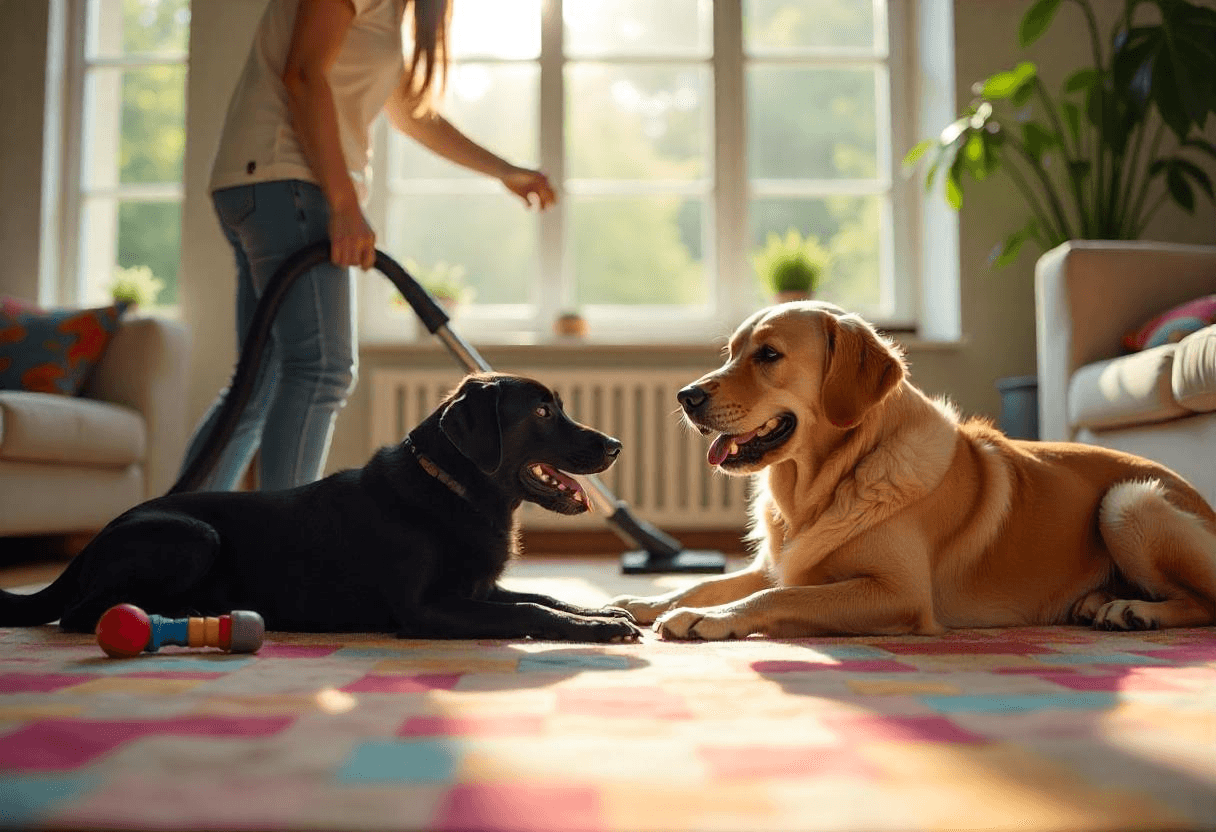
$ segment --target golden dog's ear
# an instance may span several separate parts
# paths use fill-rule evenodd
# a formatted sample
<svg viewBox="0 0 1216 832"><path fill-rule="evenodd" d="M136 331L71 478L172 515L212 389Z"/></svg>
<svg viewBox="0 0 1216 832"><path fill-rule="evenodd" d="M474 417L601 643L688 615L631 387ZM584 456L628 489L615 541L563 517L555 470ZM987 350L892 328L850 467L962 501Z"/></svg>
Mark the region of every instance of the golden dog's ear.
<svg viewBox="0 0 1216 832"><path fill-rule="evenodd" d="M865 324L857 320L825 316L825 332L827 339L827 363L821 393L821 404L827 418L835 427L850 428L858 424L865 413L884 399L904 379L905 367L901 356Z"/></svg>

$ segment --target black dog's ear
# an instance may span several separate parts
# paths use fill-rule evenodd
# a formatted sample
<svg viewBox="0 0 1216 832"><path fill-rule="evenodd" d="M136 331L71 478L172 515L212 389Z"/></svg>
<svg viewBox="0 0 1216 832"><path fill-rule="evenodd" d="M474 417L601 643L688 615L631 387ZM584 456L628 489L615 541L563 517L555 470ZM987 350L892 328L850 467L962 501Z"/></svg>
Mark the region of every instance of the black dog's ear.
<svg viewBox="0 0 1216 832"><path fill-rule="evenodd" d="M458 394L449 402L440 415L439 422L440 429L459 451L485 473L493 473L501 464L502 448L501 427L498 412L499 385L494 381L469 380L463 385Z"/></svg>

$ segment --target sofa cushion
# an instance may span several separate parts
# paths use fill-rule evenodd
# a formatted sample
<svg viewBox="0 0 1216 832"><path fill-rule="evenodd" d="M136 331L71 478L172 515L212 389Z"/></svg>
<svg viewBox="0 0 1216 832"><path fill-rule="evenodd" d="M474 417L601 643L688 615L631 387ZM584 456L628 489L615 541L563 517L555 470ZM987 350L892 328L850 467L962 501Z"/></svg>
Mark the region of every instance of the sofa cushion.
<svg viewBox="0 0 1216 832"><path fill-rule="evenodd" d="M1178 343L1173 364L1172 377L1173 395L1179 404L1194 412L1207 412L1216 410L1216 325L1212 325L1192 334Z"/></svg>
<svg viewBox="0 0 1216 832"><path fill-rule="evenodd" d="M91 309L54 309L46 312L6 297L0 300L0 389L71 395L78 394L89 373L101 358L119 324L120 317L128 304L123 303Z"/></svg>
<svg viewBox="0 0 1216 832"><path fill-rule="evenodd" d="M1188 335L1216 322L1216 294L1195 299L1179 305L1155 316L1137 330L1124 336L1123 343L1126 349L1132 351L1159 346L1163 344L1179 342Z"/></svg>
<svg viewBox="0 0 1216 832"><path fill-rule="evenodd" d="M86 399L20 391L0 391L0 459L22 461L105 466L124 466L143 460L146 448L145 422L138 412L122 406Z"/></svg>
<svg viewBox="0 0 1216 832"><path fill-rule="evenodd" d="M1172 374L1176 344L1168 344L1140 352L1083 366L1074 373L1069 383L1068 410L1070 425L1079 428L1104 429L1132 425L1153 423L1188 415L1192 412L1178 403L1173 397Z"/></svg>

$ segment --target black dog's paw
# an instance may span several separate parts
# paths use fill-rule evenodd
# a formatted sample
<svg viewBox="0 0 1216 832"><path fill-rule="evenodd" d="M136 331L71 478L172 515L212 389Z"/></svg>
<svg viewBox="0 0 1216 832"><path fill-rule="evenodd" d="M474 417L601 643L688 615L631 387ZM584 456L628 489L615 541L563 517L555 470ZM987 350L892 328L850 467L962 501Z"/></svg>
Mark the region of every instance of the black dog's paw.
<svg viewBox="0 0 1216 832"><path fill-rule="evenodd" d="M551 625L542 627L532 634L532 638L544 641L566 641L604 643L636 642L642 637L642 631L632 622L622 618L603 615L587 616L571 615L567 618L551 622Z"/></svg>
<svg viewBox="0 0 1216 832"><path fill-rule="evenodd" d="M627 619L617 616L608 616L605 611L604 616L595 621L591 628L592 641L611 643L634 642L641 640L642 630L634 624L631 618Z"/></svg>

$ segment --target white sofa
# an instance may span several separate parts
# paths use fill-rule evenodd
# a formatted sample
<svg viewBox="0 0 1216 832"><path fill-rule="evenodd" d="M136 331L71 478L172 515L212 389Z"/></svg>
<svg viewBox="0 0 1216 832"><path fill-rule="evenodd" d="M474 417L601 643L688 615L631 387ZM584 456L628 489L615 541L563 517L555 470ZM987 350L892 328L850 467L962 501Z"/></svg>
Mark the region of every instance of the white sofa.
<svg viewBox="0 0 1216 832"><path fill-rule="evenodd" d="M163 494L175 480L185 444L185 404L188 366L187 331L181 324L152 316L124 319L78 397L16 391L0 391L0 536L66 535L95 532L122 511L146 499Z"/></svg>
<svg viewBox="0 0 1216 832"><path fill-rule="evenodd" d="M1040 437L1049 440L1071 440L1111 447L1157 460L1187 478L1216 506L1216 326L1210 326L1177 342L1124 355L1122 335L1139 328L1157 314L1195 298L1216 293L1216 246L1114 241L1072 241L1045 253L1036 264L1036 299Z"/></svg>

